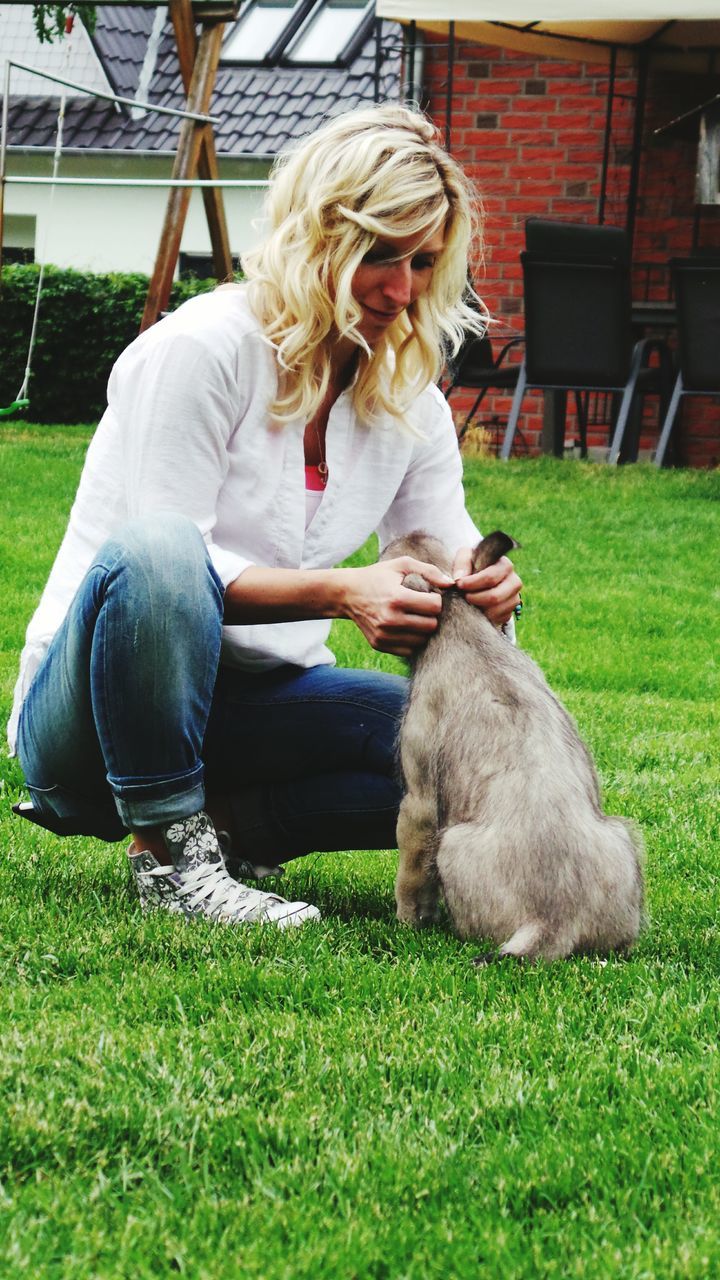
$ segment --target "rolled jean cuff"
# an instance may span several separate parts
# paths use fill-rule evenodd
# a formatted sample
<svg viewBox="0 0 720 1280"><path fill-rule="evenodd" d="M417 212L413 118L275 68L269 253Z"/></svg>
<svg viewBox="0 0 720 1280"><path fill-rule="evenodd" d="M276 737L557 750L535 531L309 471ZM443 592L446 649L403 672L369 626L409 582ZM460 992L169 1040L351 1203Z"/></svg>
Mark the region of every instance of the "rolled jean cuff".
<svg viewBox="0 0 720 1280"><path fill-rule="evenodd" d="M159 826L193 815L205 806L204 766L201 761L190 771L169 778L142 782L129 779L119 779L108 776L108 781L113 793L118 813L125 826L130 830L152 826Z"/></svg>

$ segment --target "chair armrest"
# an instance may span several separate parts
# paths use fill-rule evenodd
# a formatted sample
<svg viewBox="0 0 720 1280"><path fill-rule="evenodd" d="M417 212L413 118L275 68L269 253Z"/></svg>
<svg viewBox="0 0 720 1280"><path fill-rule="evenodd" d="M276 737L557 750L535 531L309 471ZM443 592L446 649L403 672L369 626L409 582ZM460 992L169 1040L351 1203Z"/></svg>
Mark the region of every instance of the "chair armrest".
<svg viewBox="0 0 720 1280"><path fill-rule="evenodd" d="M635 365L635 359L637 354L638 368L648 367L650 358L654 351L658 354L661 368L670 363L671 357L669 348L665 339L652 337L638 340L633 347L633 365Z"/></svg>
<svg viewBox="0 0 720 1280"><path fill-rule="evenodd" d="M494 367L498 369L508 352L514 347L525 342L525 334L515 336L507 341L503 346L494 361Z"/></svg>

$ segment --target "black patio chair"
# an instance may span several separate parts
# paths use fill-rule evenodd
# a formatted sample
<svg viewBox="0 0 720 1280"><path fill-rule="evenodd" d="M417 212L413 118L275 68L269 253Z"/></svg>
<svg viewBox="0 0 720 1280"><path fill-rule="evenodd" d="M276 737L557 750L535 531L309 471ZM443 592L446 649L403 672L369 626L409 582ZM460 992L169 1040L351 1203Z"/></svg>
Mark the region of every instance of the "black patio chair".
<svg viewBox="0 0 720 1280"><path fill-rule="evenodd" d="M621 228L613 226L550 220L539 217L529 217L525 225L525 246L527 251L543 257L555 257L588 260L611 258L629 265L630 259L630 247L626 232Z"/></svg>
<svg viewBox="0 0 720 1280"><path fill-rule="evenodd" d="M519 376L501 453L503 459L509 458L525 393L528 389L575 393L582 457L587 457L588 392L611 392L618 412L607 461L630 460L637 454L637 438L623 451L625 433L638 396L659 394L663 413L670 389L670 358L665 343L657 339L645 339L633 344L629 255L625 233L618 228L560 223L529 219L526 230L528 244L534 246L521 254L524 284L526 354ZM656 367L649 364L654 351L660 361Z"/></svg>
<svg viewBox="0 0 720 1280"><path fill-rule="evenodd" d="M450 371L450 382L445 391L446 400L459 387L479 391L477 396L458 434L458 438L462 440L486 395L490 389L509 393L516 386L521 364L504 363L509 352L524 340L518 335L505 342L497 356L493 354L492 342L488 334L481 336L469 333L454 359Z"/></svg>
<svg viewBox="0 0 720 1280"><path fill-rule="evenodd" d="M720 396L720 258L675 259L670 262L677 312L679 368L653 460L658 467L663 465L673 429L679 419L682 398L689 395Z"/></svg>

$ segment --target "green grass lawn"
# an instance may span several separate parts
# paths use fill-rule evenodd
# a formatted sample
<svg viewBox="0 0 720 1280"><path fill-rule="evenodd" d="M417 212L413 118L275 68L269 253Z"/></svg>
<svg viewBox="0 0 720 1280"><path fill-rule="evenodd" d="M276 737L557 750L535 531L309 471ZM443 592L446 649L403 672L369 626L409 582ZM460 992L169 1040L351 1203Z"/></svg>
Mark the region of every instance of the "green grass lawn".
<svg viewBox="0 0 720 1280"><path fill-rule="evenodd" d="M80 838L63 841L11 818L8 805L22 791L18 764L2 755L0 836L0 1276L47 1277L347 1278L401 1280L551 1277L711 1277L720 1275L720 982L717 719L720 475L543 461L510 463L472 461L466 466L469 507L483 528L504 527L524 544L516 559L526 585L520 636L575 716L598 761L607 809L636 818L646 837L649 926L630 959L580 959L552 966L472 968L477 948L439 928L417 936L393 920L394 851L313 856L288 870L283 892L318 903L324 923L291 935L143 918L129 888L122 848ZM8 711L22 636L65 525L90 430L13 425L0 428L2 610L0 700ZM339 624L334 643L343 663L386 665L348 624Z"/></svg>

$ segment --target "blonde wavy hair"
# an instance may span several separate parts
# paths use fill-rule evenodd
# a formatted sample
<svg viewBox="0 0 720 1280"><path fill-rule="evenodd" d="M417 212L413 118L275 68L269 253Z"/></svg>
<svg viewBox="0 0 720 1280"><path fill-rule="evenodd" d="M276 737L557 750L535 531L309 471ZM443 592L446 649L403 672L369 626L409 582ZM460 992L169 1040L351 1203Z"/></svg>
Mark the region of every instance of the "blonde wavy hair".
<svg viewBox="0 0 720 1280"><path fill-rule="evenodd" d="M261 244L242 258L251 304L268 339L275 345L282 376L270 412L277 422L311 418L318 410L329 387L332 345L339 335L351 338L358 346L357 377L353 391L354 407L362 421L374 423L386 412L402 421L415 396L438 376L446 358L456 352L466 331L482 332L486 323L485 308L467 287L468 255L474 236L480 236L481 210L468 178L439 143L435 128L421 113L397 104L356 109L333 119L274 165L266 200L267 236ZM351 292L354 274L378 238L390 242L416 236L427 239L444 227L445 245L435 264L429 289L394 322L372 349L357 329L363 315Z"/></svg>

